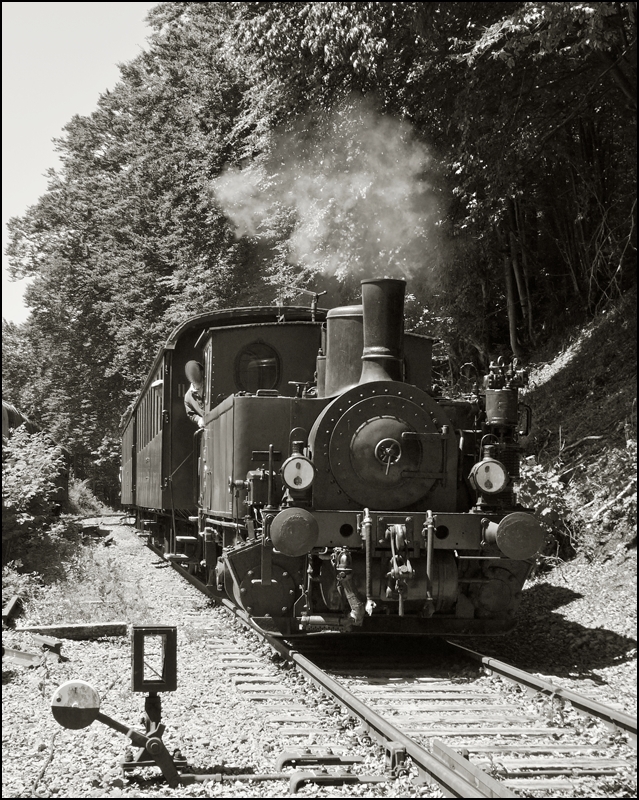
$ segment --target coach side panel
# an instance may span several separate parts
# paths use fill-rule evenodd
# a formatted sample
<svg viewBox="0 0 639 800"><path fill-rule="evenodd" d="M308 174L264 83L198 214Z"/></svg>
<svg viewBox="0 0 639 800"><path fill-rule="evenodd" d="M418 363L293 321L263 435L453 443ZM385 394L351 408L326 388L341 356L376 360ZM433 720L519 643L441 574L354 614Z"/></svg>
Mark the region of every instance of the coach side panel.
<svg viewBox="0 0 639 800"><path fill-rule="evenodd" d="M135 414L130 418L122 438L122 463L121 486L121 503L124 505L135 505L136 500L135 495L135 467L136 463L135 454Z"/></svg>
<svg viewBox="0 0 639 800"><path fill-rule="evenodd" d="M136 505L140 507L158 509L162 508L162 446L163 432L162 419L164 388L164 368L162 363L153 376L151 383L138 405L135 413L136 423Z"/></svg>

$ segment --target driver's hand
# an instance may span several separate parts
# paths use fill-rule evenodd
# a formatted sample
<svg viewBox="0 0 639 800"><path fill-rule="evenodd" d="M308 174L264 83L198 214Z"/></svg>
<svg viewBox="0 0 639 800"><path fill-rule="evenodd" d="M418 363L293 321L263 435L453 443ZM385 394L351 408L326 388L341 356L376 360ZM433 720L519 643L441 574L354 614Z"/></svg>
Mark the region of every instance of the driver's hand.
<svg viewBox="0 0 639 800"><path fill-rule="evenodd" d="M205 424L203 419L201 416L198 420L198 426L199 428L203 428Z"/></svg>

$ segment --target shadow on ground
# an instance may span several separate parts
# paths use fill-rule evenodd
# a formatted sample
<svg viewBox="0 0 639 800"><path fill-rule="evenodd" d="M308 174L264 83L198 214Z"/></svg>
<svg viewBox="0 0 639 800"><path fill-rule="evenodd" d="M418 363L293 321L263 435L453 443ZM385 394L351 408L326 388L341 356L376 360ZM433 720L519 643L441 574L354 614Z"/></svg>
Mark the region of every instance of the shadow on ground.
<svg viewBox="0 0 639 800"><path fill-rule="evenodd" d="M517 627L506 636L465 639L456 639L459 643L492 657L499 658L525 670L566 677L589 677L592 681L603 683L592 671L631 661L635 658L636 640L601 627L591 628L565 618L558 609L583 596L565 587L559 587L546 583L541 583L524 590Z"/></svg>

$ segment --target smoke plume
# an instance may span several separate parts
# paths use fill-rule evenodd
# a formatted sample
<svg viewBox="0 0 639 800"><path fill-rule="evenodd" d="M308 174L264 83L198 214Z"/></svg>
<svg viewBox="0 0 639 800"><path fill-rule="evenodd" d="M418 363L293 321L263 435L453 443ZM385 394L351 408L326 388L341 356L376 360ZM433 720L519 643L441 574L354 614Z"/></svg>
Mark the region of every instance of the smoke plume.
<svg viewBox="0 0 639 800"><path fill-rule="evenodd" d="M236 235L270 238L287 235L287 258L292 263L333 275L363 278L372 276L409 277L433 261L439 244L438 222L441 216L434 184L435 167L425 145L417 140L409 126L395 119L378 114L363 100L350 100L321 125L311 120L297 130L277 137L273 151L259 164L242 169L228 168L213 184L213 194L224 212L236 226Z"/></svg>

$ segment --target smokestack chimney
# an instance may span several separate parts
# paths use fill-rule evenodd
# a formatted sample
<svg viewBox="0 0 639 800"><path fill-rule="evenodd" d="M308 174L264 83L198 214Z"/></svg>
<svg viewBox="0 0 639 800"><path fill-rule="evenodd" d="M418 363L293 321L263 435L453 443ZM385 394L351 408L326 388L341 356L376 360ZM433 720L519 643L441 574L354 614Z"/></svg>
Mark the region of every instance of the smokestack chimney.
<svg viewBox="0 0 639 800"><path fill-rule="evenodd" d="M362 281L363 324L363 339L362 368L360 383L366 383L374 381L403 381L404 298L406 285L404 280L383 278Z"/></svg>

